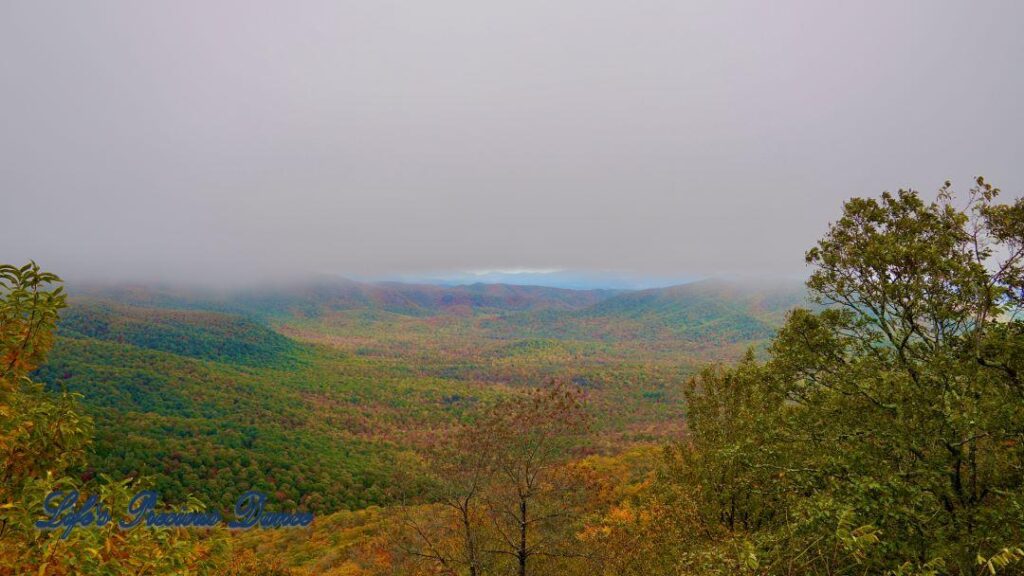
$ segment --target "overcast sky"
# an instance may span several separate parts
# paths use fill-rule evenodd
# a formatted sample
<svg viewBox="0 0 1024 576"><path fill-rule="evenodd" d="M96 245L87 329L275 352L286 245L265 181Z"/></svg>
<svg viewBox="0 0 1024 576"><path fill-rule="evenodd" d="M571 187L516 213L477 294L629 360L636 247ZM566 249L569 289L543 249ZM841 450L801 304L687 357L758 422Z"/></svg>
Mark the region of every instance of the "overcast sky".
<svg viewBox="0 0 1024 576"><path fill-rule="evenodd" d="M517 1L279 1L56 2L7 0L0 9L0 261L19 263L31 258L70 278L221 280L317 273L368 276L486 275L486 271L556 270L649 277L692 277L728 273L801 274L804 254L847 198L910 186L932 193L948 177L962 190L980 173L1016 197L1024 184L1024 33L1024 2L766 2L598 0Z"/></svg>

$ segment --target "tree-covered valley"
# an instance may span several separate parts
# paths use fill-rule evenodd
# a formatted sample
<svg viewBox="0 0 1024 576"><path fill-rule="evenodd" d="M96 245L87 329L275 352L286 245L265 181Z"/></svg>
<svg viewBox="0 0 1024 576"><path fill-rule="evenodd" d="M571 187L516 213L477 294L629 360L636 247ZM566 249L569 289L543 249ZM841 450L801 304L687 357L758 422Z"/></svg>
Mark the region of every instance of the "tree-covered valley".
<svg viewBox="0 0 1024 576"><path fill-rule="evenodd" d="M87 479L100 470L118 477L151 476L164 498L179 503L190 494L212 504L230 505L239 489L257 488L320 513L389 503L393 471L414 460L416 451L477 406L551 380L566 381L585 390L602 426L596 452L679 434L682 429L681 390L676 384L708 357L730 358L767 337L789 303L799 302L803 292L797 282L766 293L711 281L670 289L623 293L486 285L451 288L326 281L253 294L164 293L148 287L86 289L68 300L49 359L33 376L51 390L78 393L97 427Z"/></svg>

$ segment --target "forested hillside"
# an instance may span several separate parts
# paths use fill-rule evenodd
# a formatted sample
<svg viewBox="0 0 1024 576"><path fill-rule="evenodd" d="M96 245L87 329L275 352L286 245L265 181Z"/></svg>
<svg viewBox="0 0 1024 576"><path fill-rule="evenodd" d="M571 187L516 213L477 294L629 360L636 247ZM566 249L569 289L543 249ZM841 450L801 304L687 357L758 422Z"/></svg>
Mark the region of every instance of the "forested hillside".
<svg viewBox="0 0 1024 576"><path fill-rule="evenodd" d="M138 348L168 352L182 356L250 366L269 366L288 362L290 353L296 350L294 343L257 322L239 316L183 310L131 307L108 302L83 299L76 301L63 316L59 334L71 338L89 338L131 345Z"/></svg>
<svg viewBox="0 0 1024 576"><path fill-rule="evenodd" d="M147 307L208 310L239 313L267 318L294 316L315 317L334 312L353 310L371 310L415 316L453 313L542 310L580 310L621 292L616 290L576 290L538 286L527 286L504 284L476 284L453 286L383 282L367 283L332 277L321 277L306 280L275 284L251 289L207 289L184 286L86 284L73 289L74 294Z"/></svg>

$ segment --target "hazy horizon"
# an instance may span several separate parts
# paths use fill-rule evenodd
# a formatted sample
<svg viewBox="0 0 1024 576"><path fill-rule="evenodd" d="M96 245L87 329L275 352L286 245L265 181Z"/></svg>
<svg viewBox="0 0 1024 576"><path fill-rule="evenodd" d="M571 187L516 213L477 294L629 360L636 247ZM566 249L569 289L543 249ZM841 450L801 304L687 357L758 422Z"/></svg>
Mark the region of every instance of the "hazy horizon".
<svg viewBox="0 0 1024 576"><path fill-rule="evenodd" d="M803 257L848 199L911 186L929 196L948 178L963 192L979 174L1016 197L1024 184L1019 141L1024 128L1024 74L1006 72L1021 68L1023 4L1013 2L787 3L573 1L557 3L366 3L315 1L296 6L263 1L174 2L8 3L0 9L0 157L0 262L35 261L70 280L239 284L319 274L376 279L505 277L563 282L651 283L739 274L797 277L806 273Z"/></svg>
<svg viewBox="0 0 1024 576"><path fill-rule="evenodd" d="M637 291L666 288L704 282L713 282L742 287L764 286L775 287L801 284L806 280L806 276L756 275L726 274L706 277L636 277L612 275L601 275L561 271L549 274L501 274L478 276L455 273L448 275L439 273L421 276L395 275L380 277L351 277L338 275L316 274L258 281L204 282L187 279L169 279L67 278L63 278L71 294L134 288L202 293L206 292L228 296L264 289L283 290L321 285L355 283L374 285L402 284L410 286L425 285L452 288L479 285L498 285L554 288L585 291L590 290Z"/></svg>

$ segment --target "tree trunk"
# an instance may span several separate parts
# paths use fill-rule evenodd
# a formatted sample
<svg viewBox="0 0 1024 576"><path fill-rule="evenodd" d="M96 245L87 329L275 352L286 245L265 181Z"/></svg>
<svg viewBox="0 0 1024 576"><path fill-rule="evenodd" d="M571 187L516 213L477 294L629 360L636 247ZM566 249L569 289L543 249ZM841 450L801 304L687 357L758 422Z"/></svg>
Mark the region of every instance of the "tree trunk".
<svg viewBox="0 0 1024 576"><path fill-rule="evenodd" d="M465 534L470 576L478 576L479 572L476 545L472 532L472 529L469 517L468 508L462 508L462 518Z"/></svg>
<svg viewBox="0 0 1024 576"><path fill-rule="evenodd" d="M518 576L526 576L527 548L527 503L525 499L520 499L520 532L519 545L517 555L519 567L518 572Z"/></svg>

